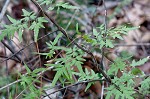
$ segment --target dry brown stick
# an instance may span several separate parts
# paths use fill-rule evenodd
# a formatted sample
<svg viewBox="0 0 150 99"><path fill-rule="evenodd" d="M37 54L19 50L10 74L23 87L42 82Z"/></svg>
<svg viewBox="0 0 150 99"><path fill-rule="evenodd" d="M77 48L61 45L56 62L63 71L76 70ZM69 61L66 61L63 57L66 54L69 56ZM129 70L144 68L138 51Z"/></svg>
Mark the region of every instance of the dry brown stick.
<svg viewBox="0 0 150 99"><path fill-rule="evenodd" d="M0 55L0 59L1 58L5 59L9 57L7 56ZM14 61L19 62L17 59L12 57L13 58L9 58ZM0 62L1 64L1 60Z"/></svg>
<svg viewBox="0 0 150 99"><path fill-rule="evenodd" d="M1 22L4 16L7 9L8 5L10 1L11 0L7 0L4 5L0 14L0 22Z"/></svg>
<svg viewBox="0 0 150 99"><path fill-rule="evenodd" d="M16 52L2 40L3 41L1 41L3 45L7 48L14 54ZM14 56L18 59L20 63L22 62L20 57L16 54Z"/></svg>
<svg viewBox="0 0 150 99"><path fill-rule="evenodd" d="M61 31L64 35L65 36L71 41L72 41L73 41L73 42L72 43L77 46L77 47L90 55L91 55L94 60L94 62L100 73L102 73L102 74L109 83L111 83L111 80L109 76L100 68L98 67L100 67L97 62L94 56L90 51L86 50L75 42L75 41L72 40L74 39L72 39L62 27L57 24L57 22L44 11L43 10L41 6L34 0L30 0L37 6L38 9L42 11L43 15L44 15L57 27L59 31Z"/></svg>
<svg viewBox="0 0 150 99"><path fill-rule="evenodd" d="M20 79L18 80L17 80L9 84L7 84L7 85L0 88L0 91L8 87L21 81Z"/></svg>

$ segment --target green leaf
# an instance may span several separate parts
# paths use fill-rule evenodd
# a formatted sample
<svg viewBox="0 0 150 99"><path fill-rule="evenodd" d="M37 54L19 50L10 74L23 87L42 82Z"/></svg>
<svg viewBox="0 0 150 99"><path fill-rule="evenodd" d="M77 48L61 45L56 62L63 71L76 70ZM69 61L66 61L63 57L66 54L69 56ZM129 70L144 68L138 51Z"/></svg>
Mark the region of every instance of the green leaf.
<svg viewBox="0 0 150 99"><path fill-rule="evenodd" d="M134 59L130 65L133 66L137 66L145 64L149 59L150 57L148 55L148 57L141 59L138 61L136 62Z"/></svg>
<svg viewBox="0 0 150 99"><path fill-rule="evenodd" d="M0 41L4 39L4 37L8 34L6 33L1 31L2 33L0 35Z"/></svg>
<svg viewBox="0 0 150 99"><path fill-rule="evenodd" d="M100 50L104 45L105 47L105 43L102 39L100 42Z"/></svg>
<svg viewBox="0 0 150 99"><path fill-rule="evenodd" d="M48 10L50 11L54 10L54 7L49 7Z"/></svg>
<svg viewBox="0 0 150 99"><path fill-rule="evenodd" d="M81 32L79 32L79 26L77 22L76 27L76 31L78 35L81 35Z"/></svg>
<svg viewBox="0 0 150 99"><path fill-rule="evenodd" d="M38 20L38 22L42 23L45 22L49 22L43 17L39 17Z"/></svg>
<svg viewBox="0 0 150 99"><path fill-rule="evenodd" d="M67 78L68 79L70 79L69 73L63 65L62 70L64 74Z"/></svg>
<svg viewBox="0 0 150 99"><path fill-rule="evenodd" d="M37 23L36 21L33 22L29 28L29 29L34 31L34 41L37 42L39 31L40 28L46 28L43 26L43 22L49 22L43 18L45 17L40 17L37 19Z"/></svg>
<svg viewBox="0 0 150 99"><path fill-rule="evenodd" d="M150 94L150 77L148 77L141 82L141 87L138 87L141 94L142 93L143 95L147 95Z"/></svg>
<svg viewBox="0 0 150 99"><path fill-rule="evenodd" d="M79 61L87 61L83 58L82 57L82 56L78 56L75 58Z"/></svg>
<svg viewBox="0 0 150 99"><path fill-rule="evenodd" d="M106 39L106 47L108 47L113 48L114 46L112 42L112 40L108 39Z"/></svg>
<svg viewBox="0 0 150 99"><path fill-rule="evenodd" d="M93 83L92 82L88 83L88 84L85 89L85 92L90 88Z"/></svg>
<svg viewBox="0 0 150 99"><path fill-rule="evenodd" d="M36 15L35 13L34 13L30 15L30 19L35 20L37 16Z"/></svg>
<svg viewBox="0 0 150 99"><path fill-rule="evenodd" d="M31 71L27 65L26 64L24 65L27 71L27 73L29 73L30 75Z"/></svg>
<svg viewBox="0 0 150 99"><path fill-rule="evenodd" d="M110 92L108 93L107 91L106 98L107 99L112 99L110 98L112 94Z"/></svg>
<svg viewBox="0 0 150 99"><path fill-rule="evenodd" d="M52 44L55 45L57 44L55 43L57 43L59 39L62 35L63 34L59 33L54 40Z"/></svg>
<svg viewBox="0 0 150 99"><path fill-rule="evenodd" d="M91 74L90 73L86 67L85 69L85 74L87 75Z"/></svg>
<svg viewBox="0 0 150 99"><path fill-rule="evenodd" d="M46 68L38 68L34 70L33 69L33 73L35 73L35 74L46 70Z"/></svg>
<svg viewBox="0 0 150 99"><path fill-rule="evenodd" d="M78 69L81 74L83 73L83 68L82 70L81 62L78 61L74 64L76 65Z"/></svg>
<svg viewBox="0 0 150 99"><path fill-rule="evenodd" d="M52 86L56 86L55 85L60 77L61 77L62 73L62 70L60 68L56 73L54 78L52 82Z"/></svg>
<svg viewBox="0 0 150 99"><path fill-rule="evenodd" d="M23 13L23 16L28 17L33 13L31 12L26 11L28 10L22 9Z"/></svg>
<svg viewBox="0 0 150 99"><path fill-rule="evenodd" d="M8 15L7 14L8 19L13 23L16 23L17 21Z"/></svg>
<svg viewBox="0 0 150 99"><path fill-rule="evenodd" d="M57 7L57 14L59 14L60 8L61 7Z"/></svg>
<svg viewBox="0 0 150 99"><path fill-rule="evenodd" d="M133 68L131 72L134 76L135 75L142 74L142 71L138 68Z"/></svg>
<svg viewBox="0 0 150 99"><path fill-rule="evenodd" d="M126 51L122 51L120 54L120 57L124 60L130 59L133 55Z"/></svg>
<svg viewBox="0 0 150 99"><path fill-rule="evenodd" d="M114 79L112 79L112 82L115 83L106 88L106 92L107 90L106 95L106 99L108 99L112 96L116 97L114 98L117 99L134 99L133 94L135 93L134 88L132 84L128 84L128 81L129 83L131 79L133 82L132 78L133 80L133 76L129 74L125 73L122 74L124 75L120 77L122 78L114 77Z"/></svg>
<svg viewBox="0 0 150 99"><path fill-rule="evenodd" d="M128 31L135 30L140 28L140 26L136 27L126 27L125 25L125 30Z"/></svg>
<svg viewBox="0 0 150 99"><path fill-rule="evenodd" d="M99 34L96 29L93 29L93 35L95 35L97 37Z"/></svg>
<svg viewBox="0 0 150 99"><path fill-rule="evenodd" d="M43 4L48 5L52 4L53 0L37 0L40 4L41 5L45 5Z"/></svg>
<svg viewBox="0 0 150 99"><path fill-rule="evenodd" d="M125 70L126 65L127 66L125 62L120 58L117 58L113 61L115 62L110 65L111 66L108 71L108 73L109 75L114 74L116 75L119 69L120 71Z"/></svg>
<svg viewBox="0 0 150 99"><path fill-rule="evenodd" d="M68 3L67 3L60 2L56 4L56 7L62 7L66 9L79 9L79 7L71 5Z"/></svg>
<svg viewBox="0 0 150 99"><path fill-rule="evenodd" d="M123 38L119 35L121 34L115 33L116 34L112 35L113 39L117 38L121 40L123 40Z"/></svg>
<svg viewBox="0 0 150 99"><path fill-rule="evenodd" d="M105 25L103 24L101 24L100 27L96 27L100 29L98 30L100 30L101 34L106 33L101 31L104 31L105 27Z"/></svg>
<svg viewBox="0 0 150 99"><path fill-rule="evenodd" d="M23 29L21 27L18 32L19 36L19 40L22 42Z"/></svg>
<svg viewBox="0 0 150 99"><path fill-rule="evenodd" d="M83 39L88 43L92 43L93 42L92 37L91 39L89 35L83 35Z"/></svg>
<svg viewBox="0 0 150 99"><path fill-rule="evenodd" d="M40 28L38 24L36 24L34 28L34 41L37 42L39 31Z"/></svg>

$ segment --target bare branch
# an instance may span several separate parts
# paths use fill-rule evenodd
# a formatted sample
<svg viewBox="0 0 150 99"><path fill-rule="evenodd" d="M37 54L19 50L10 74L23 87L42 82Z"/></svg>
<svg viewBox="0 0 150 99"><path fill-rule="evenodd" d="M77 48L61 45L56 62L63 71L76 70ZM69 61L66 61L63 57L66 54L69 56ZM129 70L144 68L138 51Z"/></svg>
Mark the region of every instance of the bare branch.
<svg viewBox="0 0 150 99"><path fill-rule="evenodd" d="M18 80L17 80L7 85L0 88L0 91L6 88L11 86L12 85L17 83L21 81L20 79Z"/></svg>
<svg viewBox="0 0 150 99"><path fill-rule="evenodd" d="M2 21L3 17L4 16L7 9L8 5L10 1L11 0L7 0L4 5L0 14L0 23Z"/></svg>

